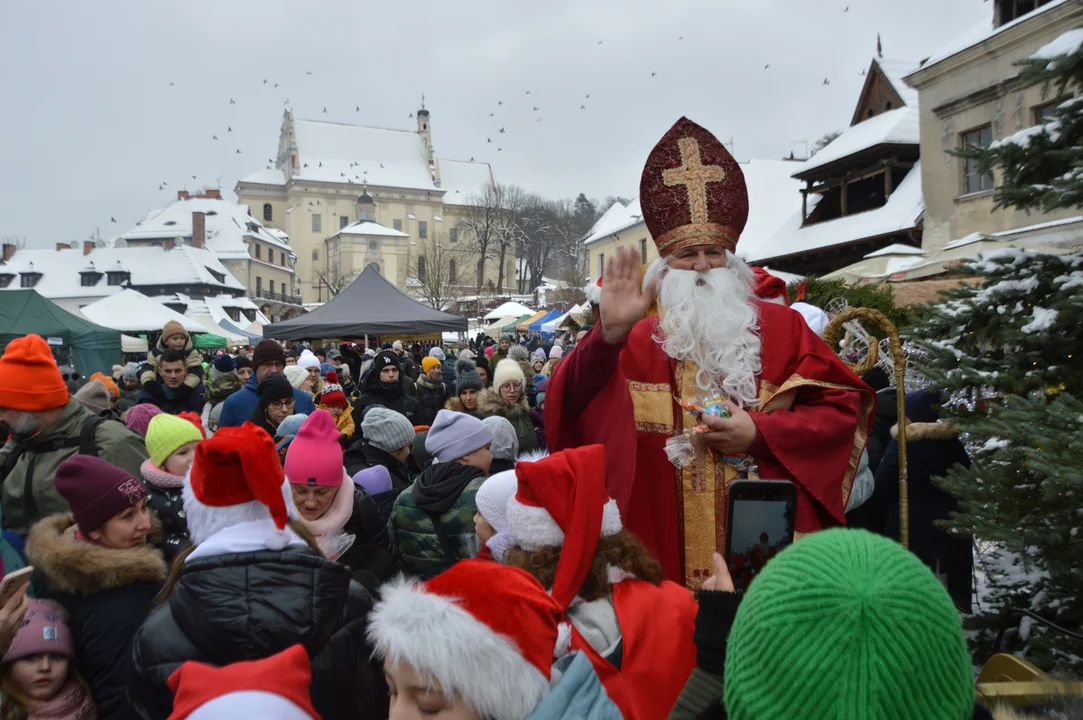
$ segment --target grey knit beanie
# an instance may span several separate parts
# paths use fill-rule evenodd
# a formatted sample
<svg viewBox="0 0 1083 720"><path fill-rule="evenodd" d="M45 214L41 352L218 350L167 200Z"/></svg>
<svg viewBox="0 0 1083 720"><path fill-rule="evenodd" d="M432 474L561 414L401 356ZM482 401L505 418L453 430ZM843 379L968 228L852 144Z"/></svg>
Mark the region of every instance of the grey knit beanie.
<svg viewBox="0 0 1083 720"><path fill-rule="evenodd" d="M495 459L515 462L519 454L519 442L514 426L506 418L499 416L490 416L482 420L483 424L487 426L492 433L493 439L490 449Z"/></svg>
<svg viewBox="0 0 1083 720"><path fill-rule="evenodd" d="M277 429L276 433L278 437L286 437L292 435L296 435L309 416L302 413L297 413L286 417L281 422Z"/></svg>
<svg viewBox="0 0 1083 720"><path fill-rule="evenodd" d="M440 410L426 438L426 449L441 463L452 462L493 443L493 434L483 422L472 415L444 410Z"/></svg>
<svg viewBox="0 0 1083 720"><path fill-rule="evenodd" d="M376 448L390 453L397 451L413 442L415 437L415 432L413 426L405 416L399 413L380 406L372 406L365 413L361 425L362 434L366 442Z"/></svg>
<svg viewBox="0 0 1083 720"><path fill-rule="evenodd" d="M129 362L123 367L122 379L129 381L138 381L140 364L135 362Z"/></svg>

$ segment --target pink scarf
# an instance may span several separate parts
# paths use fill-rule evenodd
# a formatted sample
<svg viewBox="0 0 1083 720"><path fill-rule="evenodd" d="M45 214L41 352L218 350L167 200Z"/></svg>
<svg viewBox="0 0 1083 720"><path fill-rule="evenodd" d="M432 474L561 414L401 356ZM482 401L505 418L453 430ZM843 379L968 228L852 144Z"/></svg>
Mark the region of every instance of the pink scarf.
<svg viewBox="0 0 1083 720"><path fill-rule="evenodd" d="M307 520L298 513L298 519L302 524L314 537L321 549L328 558L333 560L340 556L353 544L354 535L341 533L344 526L350 519L353 511L353 484L344 474L344 479L327 511L317 520Z"/></svg>
<svg viewBox="0 0 1083 720"><path fill-rule="evenodd" d="M140 470L142 476L145 482L156 487L163 489L175 489L183 487L184 481L184 477L171 474L157 467L148 459L141 465Z"/></svg>
<svg viewBox="0 0 1083 720"><path fill-rule="evenodd" d="M83 686L75 680L69 680L57 695L49 701L36 704L28 709L28 720L94 720L97 715L93 699Z"/></svg>

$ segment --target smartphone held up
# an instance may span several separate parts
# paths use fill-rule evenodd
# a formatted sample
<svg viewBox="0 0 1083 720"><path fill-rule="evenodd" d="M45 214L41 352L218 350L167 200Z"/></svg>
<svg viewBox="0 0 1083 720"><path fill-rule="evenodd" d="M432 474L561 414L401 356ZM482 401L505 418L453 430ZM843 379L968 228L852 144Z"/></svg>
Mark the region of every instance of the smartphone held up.
<svg viewBox="0 0 1083 720"><path fill-rule="evenodd" d="M769 560L793 542L795 532L797 489L793 482L785 480L739 480L728 487L725 559L735 590L739 593L743 593Z"/></svg>

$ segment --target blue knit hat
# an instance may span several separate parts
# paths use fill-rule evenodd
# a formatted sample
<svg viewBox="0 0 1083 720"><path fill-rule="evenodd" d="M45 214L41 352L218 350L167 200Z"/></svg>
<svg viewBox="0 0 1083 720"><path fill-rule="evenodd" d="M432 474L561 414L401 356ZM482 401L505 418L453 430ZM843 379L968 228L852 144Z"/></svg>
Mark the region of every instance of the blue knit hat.
<svg viewBox="0 0 1083 720"><path fill-rule="evenodd" d="M320 364L320 371L321 377L326 377L328 372L334 372L335 370L334 366L331 363L325 362Z"/></svg>
<svg viewBox="0 0 1083 720"><path fill-rule="evenodd" d="M220 374L235 372L236 370L236 364L232 356L224 354L215 359L213 365L216 372Z"/></svg>

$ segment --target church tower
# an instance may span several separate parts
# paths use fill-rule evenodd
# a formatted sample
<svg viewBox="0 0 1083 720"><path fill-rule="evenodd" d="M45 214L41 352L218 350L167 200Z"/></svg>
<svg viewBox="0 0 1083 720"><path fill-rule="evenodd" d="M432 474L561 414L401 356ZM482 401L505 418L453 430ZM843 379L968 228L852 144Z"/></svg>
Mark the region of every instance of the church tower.
<svg viewBox="0 0 1083 720"><path fill-rule="evenodd" d="M428 165L429 171L435 185L439 188L440 184L439 174L435 161L435 155L432 142L431 123L431 119L429 111L425 108L423 95L421 106L417 113L418 133L421 139L425 159Z"/></svg>

